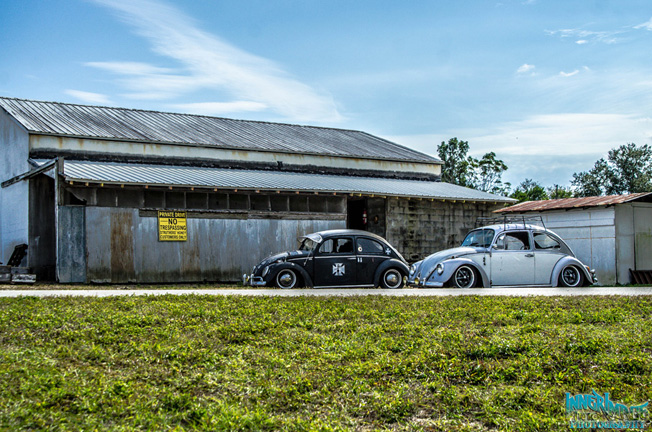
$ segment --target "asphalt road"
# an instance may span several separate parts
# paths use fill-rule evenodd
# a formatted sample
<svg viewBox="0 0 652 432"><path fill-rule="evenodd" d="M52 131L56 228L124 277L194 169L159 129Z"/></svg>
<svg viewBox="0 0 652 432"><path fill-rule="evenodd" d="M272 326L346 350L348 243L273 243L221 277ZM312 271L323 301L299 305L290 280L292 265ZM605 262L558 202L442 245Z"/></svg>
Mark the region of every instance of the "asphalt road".
<svg viewBox="0 0 652 432"><path fill-rule="evenodd" d="M28 296L43 297L66 296L105 297L134 295L138 296L147 295L222 295L294 297L299 296L366 296L371 295L394 296L451 296L468 295L491 296L629 296L652 296L652 287L600 287L578 288L556 288L520 287L518 288L485 288L463 289L400 289L396 290L376 289L295 289L291 290L271 289L153 289L69 290L62 289L44 290L32 289L0 290L0 297L13 297Z"/></svg>

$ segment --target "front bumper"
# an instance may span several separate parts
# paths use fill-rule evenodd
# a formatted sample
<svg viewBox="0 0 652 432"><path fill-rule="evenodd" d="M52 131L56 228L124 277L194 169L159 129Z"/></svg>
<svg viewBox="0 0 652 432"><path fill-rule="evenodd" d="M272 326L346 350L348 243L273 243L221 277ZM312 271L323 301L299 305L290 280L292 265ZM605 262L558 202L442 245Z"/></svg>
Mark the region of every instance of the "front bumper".
<svg viewBox="0 0 652 432"><path fill-rule="evenodd" d="M242 281L244 286L266 286L267 282L260 276L254 276L253 274L249 275L245 274L244 273Z"/></svg>
<svg viewBox="0 0 652 432"><path fill-rule="evenodd" d="M441 288L444 286L444 282L437 281L433 281L421 280L418 278L414 278L416 279L408 279L407 284L407 286L421 288Z"/></svg>

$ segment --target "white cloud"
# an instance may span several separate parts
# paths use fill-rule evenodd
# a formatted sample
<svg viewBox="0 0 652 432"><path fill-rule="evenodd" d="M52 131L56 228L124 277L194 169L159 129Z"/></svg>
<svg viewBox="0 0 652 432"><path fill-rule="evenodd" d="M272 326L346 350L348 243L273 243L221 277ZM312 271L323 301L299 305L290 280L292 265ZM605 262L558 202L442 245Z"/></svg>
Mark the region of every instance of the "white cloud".
<svg viewBox="0 0 652 432"><path fill-rule="evenodd" d="M562 39L571 38L577 39L575 43L582 45L587 44L591 42L598 43L613 44L617 43L621 40L618 36L626 32L622 30L606 31L594 31L581 29L563 29L551 31L545 31L548 35L561 37Z"/></svg>
<svg viewBox="0 0 652 432"><path fill-rule="evenodd" d="M110 100L107 95L96 93L83 91L71 89L66 89L65 93L85 103L108 105L112 104Z"/></svg>
<svg viewBox="0 0 652 432"><path fill-rule="evenodd" d="M398 136L390 136L386 138L398 143L435 156L437 145L441 142L455 136L469 142L470 154L475 157L480 157L488 152L495 152L498 158L504 160L509 168L505 180L516 183L526 178L534 178L546 184L560 183L565 184L569 182L573 173L590 169L598 158L605 156L609 150L630 142L638 144L652 144L652 118L647 118L616 114L566 113L531 116L520 121L508 122L486 130L473 129L459 130L437 134Z"/></svg>
<svg viewBox="0 0 652 432"><path fill-rule="evenodd" d="M633 28L637 29L645 29L651 31L652 31L652 17L650 20L642 24L638 25Z"/></svg>
<svg viewBox="0 0 652 432"><path fill-rule="evenodd" d="M575 70L571 72L567 72L561 71L559 74L560 76L565 77L571 77L576 75L579 74L579 70Z"/></svg>
<svg viewBox="0 0 652 432"><path fill-rule="evenodd" d="M172 108L192 113L206 115L222 115L227 113L240 112L245 112L262 111L268 108L266 105L258 102L242 101L236 101L234 102L211 102L199 103L179 104L171 105Z"/></svg>
<svg viewBox="0 0 652 432"><path fill-rule="evenodd" d="M532 65L525 63L527 64L524 64L517 69L517 73L522 74L534 71L535 67L536 66Z"/></svg>
<svg viewBox="0 0 652 432"><path fill-rule="evenodd" d="M144 63L130 62L93 62L88 65L119 74L123 79L119 82L131 91L132 98L142 97L151 98L158 95L163 98L179 97L197 90L213 90L236 100L223 103L242 108L245 101L249 107L265 107L292 120L333 122L343 120L331 97L318 91L292 77L278 65L267 59L245 52L215 36L199 29L194 22L173 6L154 0L92 0L118 12L122 20L134 27L139 34L148 40L157 54L176 60L179 64L179 70L175 71Z"/></svg>

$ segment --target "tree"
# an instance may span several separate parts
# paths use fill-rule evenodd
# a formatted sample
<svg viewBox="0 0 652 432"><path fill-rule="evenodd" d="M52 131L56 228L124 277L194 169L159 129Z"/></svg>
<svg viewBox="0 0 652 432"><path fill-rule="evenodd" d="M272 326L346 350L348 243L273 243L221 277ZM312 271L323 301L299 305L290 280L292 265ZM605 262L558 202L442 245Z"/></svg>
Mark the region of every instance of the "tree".
<svg viewBox="0 0 652 432"><path fill-rule="evenodd" d="M504 162L496 158L496 154L492 152L486 154L479 160L467 155L469 149L469 145L467 141L462 141L455 137L446 142L442 141L437 149L439 157L444 163L442 167L442 181L483 191L496 194L507 195L511 185L508 183L502 183L502 175L508 168Z"/></svg>
<svg viewBox="0 0 652 432"><path fill-rule="evenodd" d="M574 197L573 189L556 184L552 186L547 188L547 194L550 199L555 199L570 198Z"/></svg>
<svg viewBox="0 0 652 432"><path fill-rule="evenodd" d="M526 179L522 182L521 182L510 196L510 197L518 200L518 202L532 201L543 200L549 199L548 195L545 190L543 186L531 179Z"/></svg>
<svg viewBox="0 0 652 432"><path fill-rule="evenodd" d="M467 141L461 141L455 136L454 138L449 139L448 143L442 141L437 150L439 158L443 161L441 180L444 182L456 184L462 186L468 186L469 163L467 157L469 146Z"/></svg>
<svg viewBox="0 0 652 432"><path fill-rule="evenodd" d="M508 195L511 184L502 182L502 173L508 169L507 165L501 160L497 159L494 152L487 153L479 160L469 157L467 160L471 169L468 176L470 179L470 187L475 189L494 194Z"/></svg>
<svg viewBox="0 0 652 432"><path fill-rule="evenodd" d="M574 174L571 183L575 188L576 196L592 196L621 194L652 191L652 148L646 144L638 147L633 142L608 151L607 160L602 158L595 162L594 166L591 170Z"/></svg>

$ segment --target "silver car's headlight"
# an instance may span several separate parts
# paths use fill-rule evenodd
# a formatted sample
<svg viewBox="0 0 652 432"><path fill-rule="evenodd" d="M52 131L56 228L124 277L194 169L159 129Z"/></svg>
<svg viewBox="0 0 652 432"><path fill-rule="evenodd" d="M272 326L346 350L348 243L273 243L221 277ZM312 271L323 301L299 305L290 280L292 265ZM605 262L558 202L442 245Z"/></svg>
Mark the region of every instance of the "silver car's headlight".
<svg viewBox="0 0 652 432"><path fill-rule="evenodd" d="M412 264L410 268L409 273L410 276L414 275L414 272L415 274L417 268L416 264Z"/></svg>
<svg viewBox="0 0 652 432"><path fill-rule="evenodd" d="M442 263L438 263L435 268L435 270L439 276L440 275L443 274L444 270L444 264Z"/></svg>
<svg viewBox="0 0 652 432"><path fill-rule="evenodd" d="M269 271L269 266L267 266L263 269L262 274L263 279L267 274Z"/></svg>

